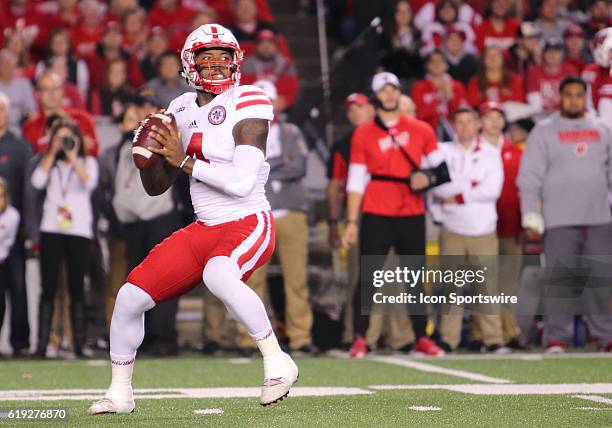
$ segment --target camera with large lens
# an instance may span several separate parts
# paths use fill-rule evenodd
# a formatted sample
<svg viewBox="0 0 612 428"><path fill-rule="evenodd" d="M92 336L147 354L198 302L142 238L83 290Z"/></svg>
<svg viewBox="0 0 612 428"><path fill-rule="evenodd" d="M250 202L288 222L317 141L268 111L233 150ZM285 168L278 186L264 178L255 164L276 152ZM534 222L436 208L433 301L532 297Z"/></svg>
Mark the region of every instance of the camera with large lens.
<svg viewBox="0 0 612 428"><path fill-rule="evenodd" d="M76 144L74 140L71 136L64 136L62 139L62 145L64 150L69 151L73 150Z"/></svg>

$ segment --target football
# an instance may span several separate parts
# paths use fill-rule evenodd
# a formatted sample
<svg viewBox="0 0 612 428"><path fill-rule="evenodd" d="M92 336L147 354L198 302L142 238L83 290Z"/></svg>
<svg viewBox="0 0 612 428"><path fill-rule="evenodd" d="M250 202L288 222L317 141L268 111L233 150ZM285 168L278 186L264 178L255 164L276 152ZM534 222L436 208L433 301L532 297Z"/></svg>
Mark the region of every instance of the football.
<svg viewBox="0 0 612 428"><path fill-rule="evenodd" d="M132 144L132 154L135 165L139 169L149 168L158 164L164 160L162 156L156 154L149 150L150 147L161 148L161 145L151 137L150 133L153 126L162 127L164 122L176 128L176 120L172 114L168 114L156 113L145 118L135 132Z"/></svg>

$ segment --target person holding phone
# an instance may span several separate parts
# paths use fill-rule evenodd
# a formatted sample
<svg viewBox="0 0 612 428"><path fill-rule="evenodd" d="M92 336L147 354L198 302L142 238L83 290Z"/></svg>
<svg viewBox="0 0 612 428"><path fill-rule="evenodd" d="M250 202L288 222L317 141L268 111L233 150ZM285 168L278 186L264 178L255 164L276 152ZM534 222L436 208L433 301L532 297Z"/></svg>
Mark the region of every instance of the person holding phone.
<svg viewBox="0 0 612 428"><path fill-rule="evenodd" d="M45 358L53 313L53 304L58 285L61 262L66 262L70 299L70 313L74 339L74 351L77 356L82 356L85 338L84 281L90 250L90 241L93 236L93 215L91 201L91 194L98 184L98 164L94 157L85 155L82 133L74 123L61 118L53 124L50 133L50 141L47 152L32 174L31 181L34 188L45 192L42 219L40 225L40 265L42 288L42 293L40 302L38 340L36 355Z"/></svg>

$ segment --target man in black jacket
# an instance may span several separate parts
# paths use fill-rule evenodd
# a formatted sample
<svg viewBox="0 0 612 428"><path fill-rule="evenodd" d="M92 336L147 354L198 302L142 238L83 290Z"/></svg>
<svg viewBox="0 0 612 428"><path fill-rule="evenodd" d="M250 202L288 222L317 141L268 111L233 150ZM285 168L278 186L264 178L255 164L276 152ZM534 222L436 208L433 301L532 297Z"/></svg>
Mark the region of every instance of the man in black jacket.
<svg viewBox="0 0 612 428"><path fill-rule="evenodd" d="M13 205L24 219L24 207L23 200L25 176L27 165L32 155L32 150L30 144L14 135L8 128L9 120L10 101L5 94L0 93L0 176L7 181ZM6 261L9 276L8 280L11 306L10 341L15 356L26 356L29 346L29 326L27 312L27 300L25 282L25 262L24 235L21 229Z"/></svg>

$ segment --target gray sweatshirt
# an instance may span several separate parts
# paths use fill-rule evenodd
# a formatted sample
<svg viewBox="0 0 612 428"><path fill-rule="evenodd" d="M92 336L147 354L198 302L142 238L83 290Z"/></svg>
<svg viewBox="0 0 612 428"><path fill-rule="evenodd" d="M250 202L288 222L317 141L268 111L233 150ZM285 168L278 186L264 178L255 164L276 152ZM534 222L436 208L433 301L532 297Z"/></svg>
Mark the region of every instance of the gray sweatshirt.
<svg viewBox="0 0 612 428"><path fill-rule="evenodd" d="M530 213L542 213L546 230L556 227L603 224L612 221L608 199L608 194L612 181L611 155L612 151L612 136L605 125L597 118L589 115L580 119L565 119L557 112L540 122L530 133L522 159L517 183L520 191L521 209L523 215Z"/></svg>
<svg viewBox="0 0 612 428"><path fill-rule="evenodd" d="M308 151L303 135L299 128L293 124L273 122L268 136L267 147L267 160L271 168L269 177L265 187L267 197L273 210L306 211L305 189L302 184L302 179L306 173L306 163Z"/></svg>

